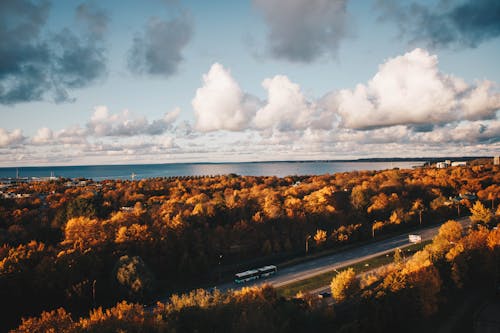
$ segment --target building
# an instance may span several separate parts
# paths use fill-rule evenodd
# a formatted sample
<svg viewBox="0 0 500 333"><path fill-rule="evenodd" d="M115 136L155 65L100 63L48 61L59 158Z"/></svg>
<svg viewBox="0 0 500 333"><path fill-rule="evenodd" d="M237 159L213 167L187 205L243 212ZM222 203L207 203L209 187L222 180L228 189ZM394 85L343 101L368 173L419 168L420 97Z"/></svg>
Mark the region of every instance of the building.
<svg viewBox="0 0 500 333"><path fill-rule="evenodd" d="M494 156L493 160L493 164L496 165L500 165L500 156Z"/></svg>
<svg viewBox="0 0 500 333"><path fill-rule="evenodd" d="M467 162L463 161L455 161L451 163L452 168L453 167L458 166L466 166L467 164Z"/></svg>
<svg viewBox="0 0 500 333"><path fill-rule="evenodd" d="M451 162L447 160L447 161L442 162L438 162L436 163L436 167L440 169L449 167L451 164Z"/></svg>

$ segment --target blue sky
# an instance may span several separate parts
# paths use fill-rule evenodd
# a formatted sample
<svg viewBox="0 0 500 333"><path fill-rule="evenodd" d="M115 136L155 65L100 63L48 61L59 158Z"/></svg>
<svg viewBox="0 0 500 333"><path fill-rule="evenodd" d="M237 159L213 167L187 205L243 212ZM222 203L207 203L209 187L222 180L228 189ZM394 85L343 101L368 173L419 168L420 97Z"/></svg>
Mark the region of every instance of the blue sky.
<svg viewBox="0 0 500 333"><path fill-rule="evenodd" d="M499 152L500 68L497 63L500 52L500 5L498 1L478 0L435 1L269 0L227 1L161 0L137 1L58 1L4 0L0 6L0 157L0 166L215 161L331 159L382 157L493 155Z"/></svg>

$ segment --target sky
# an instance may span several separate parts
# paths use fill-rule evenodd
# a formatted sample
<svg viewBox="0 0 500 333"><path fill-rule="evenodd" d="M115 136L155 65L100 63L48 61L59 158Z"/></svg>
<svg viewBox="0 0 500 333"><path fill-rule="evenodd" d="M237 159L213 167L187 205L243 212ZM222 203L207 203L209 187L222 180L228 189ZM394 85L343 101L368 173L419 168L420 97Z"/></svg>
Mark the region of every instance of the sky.
<svg viewBox="0 0 500 333"><path fill-rule="evenodd" d="M457 156L491 156L500 154L500 2L496 0L366 0L218 0L214 1L178 0L121 0L97 1L1 0L0 5L0 166L80 165L194 162L218 162Z"/></svg>

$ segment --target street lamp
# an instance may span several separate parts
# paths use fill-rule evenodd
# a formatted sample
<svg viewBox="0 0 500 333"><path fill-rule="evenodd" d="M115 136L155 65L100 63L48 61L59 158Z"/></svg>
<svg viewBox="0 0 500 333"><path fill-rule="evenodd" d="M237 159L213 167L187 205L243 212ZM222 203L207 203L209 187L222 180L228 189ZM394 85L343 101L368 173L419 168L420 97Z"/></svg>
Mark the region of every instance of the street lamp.
<svg viewBox="0 0 500 333"><path fill-rule="evenodd" d="M308 243L308 242L311 237L311 235L307 235L305 242L305 251L307 255L308 252L308 248L309 250Z"/></svg>
<svg viewBox="0 0 500 333"><path fill-rule="evenodd" d="M95 309L96 306L96 279L94 279L92 285L92 291L93 305Z"/></svg>

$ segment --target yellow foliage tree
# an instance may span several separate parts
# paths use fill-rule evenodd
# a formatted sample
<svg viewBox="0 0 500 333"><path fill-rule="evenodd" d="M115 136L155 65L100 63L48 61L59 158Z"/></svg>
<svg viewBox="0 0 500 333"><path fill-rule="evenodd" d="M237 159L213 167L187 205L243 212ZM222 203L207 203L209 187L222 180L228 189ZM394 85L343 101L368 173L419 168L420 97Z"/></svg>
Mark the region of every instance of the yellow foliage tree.
<svg viewBox="0 0 500 333"><path fill-rule="evenodd" d="M327 233L326 231L321 229L317 229L316 234L315 233L314 239L317 245L321 245L322 244L326 241L327 237Z"/></svg>
<svg viewBox="0 0 500 333"><path fill-rule="evenodd" d="M487 224L491 222L493 218L493 215L490 210L483 205L480 201L476 201L476 202L471 209L470 207L471 214L470 219L475 223L482 223Z"/></svg>
<svg viewBox="0 0 500 333"><path fill-rule="evenodd" d="M102 227L102 224L97 220L82 216L80 217L71 218L66 224L64 233L66 237L62 243L65 245L73 245L73 247L79 246L83 248L87 248L104 242L106 239L106 235Z"/></svg>
<svg viewBox="0 0 500 333"><path fill-rule="evenodd" d="M456 242L461 239L463 231L461 224L453 220L449 220L449 221L443 224L440 228L438 233L437 238L441 238L446 240L449 242Z"/></svg>
<svg viewBox="0 0 500 333"><path fill-rule="evenodd" d="M21 324L17 329L10 331L13 333L68 333L73 332L76 326L72 319L70 314L66 312L63 308L59 308L59 309L48 312L44 312L38 317L23 319Z"/></svg>
<svg viewBox="0 0 500 333"><path fill-rule="evenodd" d="M330 285L332 296L336 302L341 302L353 296L360 289L360 285L355 272L352 267L337 274L332 280Z"/></svg>

